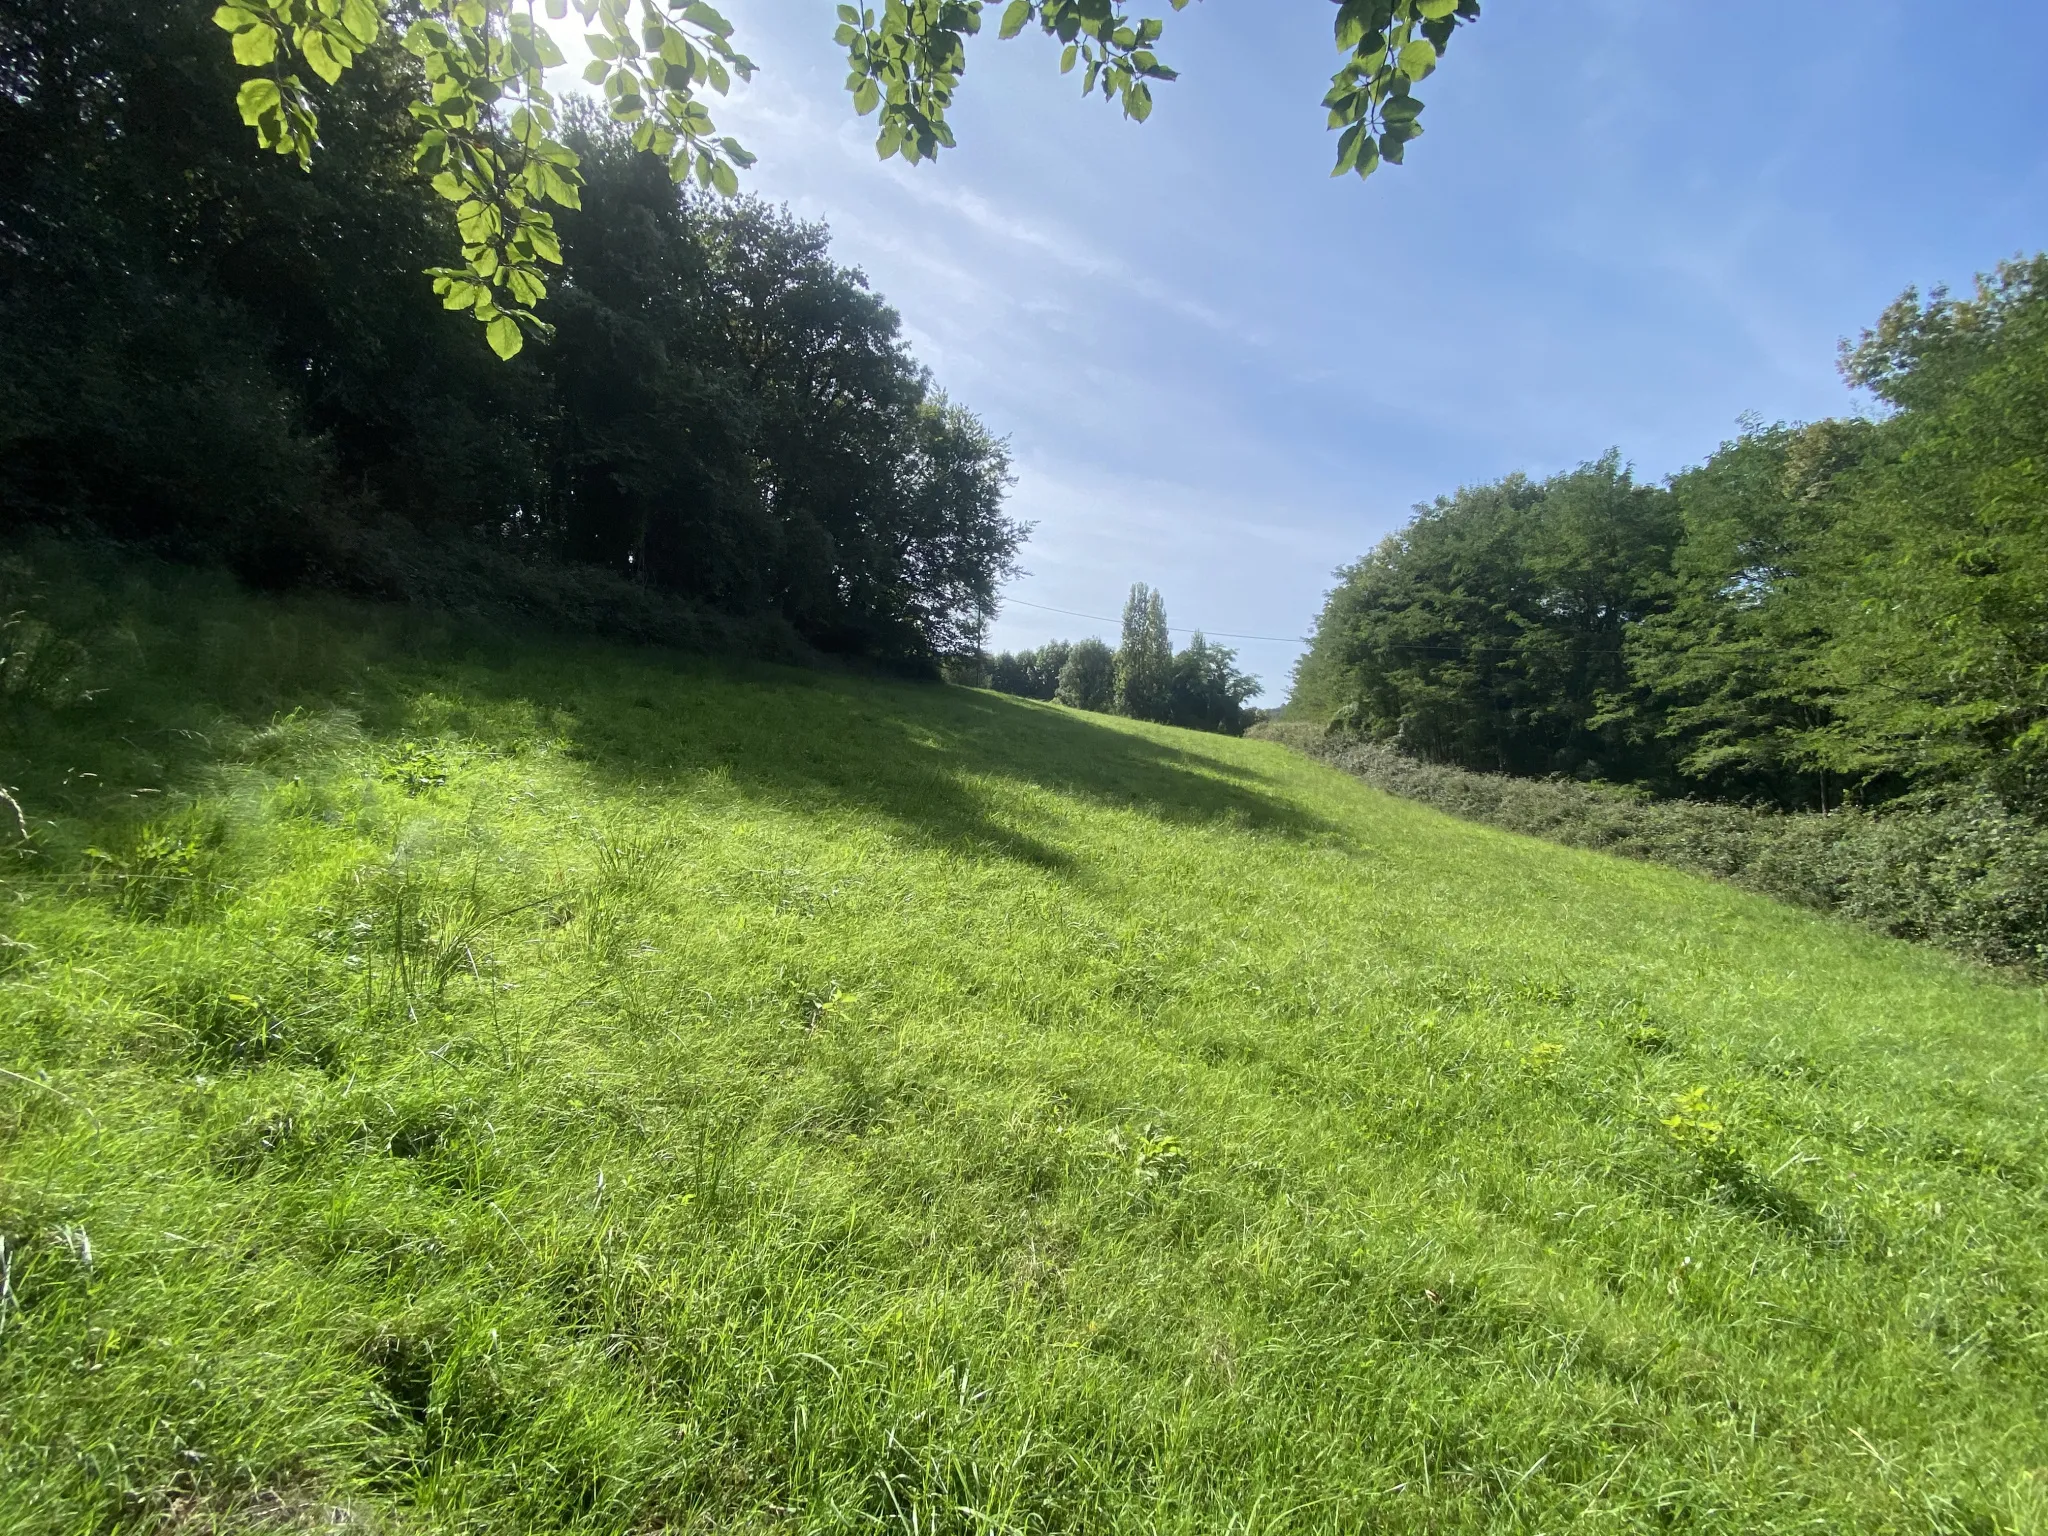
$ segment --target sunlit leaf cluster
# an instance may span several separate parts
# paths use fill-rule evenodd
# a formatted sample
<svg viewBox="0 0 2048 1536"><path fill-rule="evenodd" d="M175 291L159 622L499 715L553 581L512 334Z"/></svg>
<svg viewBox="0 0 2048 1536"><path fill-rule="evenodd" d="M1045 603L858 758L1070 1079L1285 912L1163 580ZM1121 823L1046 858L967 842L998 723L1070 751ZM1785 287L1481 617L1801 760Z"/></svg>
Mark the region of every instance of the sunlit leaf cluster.
<svg viewBox="0 0 2048 1536"><path fill-rule="evenodd" d="M482 0L459 0L442 15L421 17L406 33L405 46L421 63L430 95L410 108L423 130L414 157L440 196L452 204L462 245L462 265L429 269L436 291L448 309L474 313L496 353L508 358L519 351L526 331L546 335L547 329L532 312L548 291L542 263L560 265L561 255L552 217L544 205L579 206L576 155L554 139L554 101L543 85L544 70L564 63L560 50L529 13L494 15Z"/></svg>
<svg viewBox="0 0 2048 1536"><path fill-rule="evenodd" d="M985 8L981 0L887 0L881 11L840 4L837 39L848 51L847 87L862 116L880 110L877 149L884 160L899 154L914 164L956 144L947 116L966 64L966 39L980 32ZM1153 109L1149 81L1177 78L1152 50L1164 28L1160 19L1129 20L1120 0L1011 0L1000 18L999 37L1010 40L1034 25L1063 45L1060 67L1064 74L1082 69L1083 92L1119 102L1128 117L1143 121ZM1191 0L1169 0L1177 11Z"/></svg>
<svg viewBox="0 0 2048 1536"><path fill-rule="evenodd" d="M231 0L215 13L215 23L230 34L236 62L260 71L240 86L237 103L243 119L257 134L261 145L308 167L318 136L318 120L305 82L290 66L299 60L329 84L380 36L383 21L374 0Z"/></svg>
<svg viewBox="0 0 2048 1536"><path fill-rule="evenodd" d="M1132 22L1124 16L1122 4L1104 0L1010 0L1002 22L1001 36L1015 36L1035 20L1042 31L1064 44L1060 62L1061 73L1083 70L1083 95L1101 93L1105 99L1120 102L1127 117L1143 122L1153 109L1149 80L1175 80L1177 73L1160 62L1152 50L1163 32L1163 22L1153 17ZM1185 9L1191 0L1169 0L1176 11Z"/></svg>
<svg viewBox="0 0 2048 1536"><path fill-rule="evenodd" d="M1335 26L1337 47L1350 56L1334 76L1325 100L1331 129L1342 129L1334 175L1369 176L1384 161L1401 164L1407 142L1421 135L1422 100L1413 95L1413 87L1433 72L1458 25L1479 19L1479 0L1341 0Z"/></svg>
<svg viewBox="0 0 2048 1536"><path fill-rule="evenodd" d="M732 46L732 24L709 4L621 0L573 0L588 29L584 40L593 57L583 77L599 89L613 119L634 125L634 147L664 159L677 183L692 178L729 196L738 190L736 169L752 165L755 157L732 138L717 136L711 114L698 93L706 87L720 96L728 94L733 76L748 82L756 67ZM548 0L551 12L560 16L568 0Z"/></svg>
<svg viewBox="0 0 2048 1536"><path fill-rule="evenodd" d="M263 145L309 166L319 139L319 118L311 90L296 65L331 83L380 37L386 19L403 24L403 45L419 62L425 90L410 110L421 127L415 161L450 207L461 244L461 262L427 272L447 309L472 313L501 358L519 353L527 335L546 336L550 330L535 312L549 290L545 270L563 259L550 207L579 207L578 156L557 138L557 105L544 76L566 60L536 13L535 0L435 0L400 12L386 0L230 0L214 18L230 34L237 61L258 71L239 90L240 111ZM584 78L599 90L612 119L632 125L635 146L664 158L672 175L732 194L752 156L730 137L720 137L698 92L706 86L723 95L734 75L750 79L754 65L731 46L732 25L708 4L625 0L543 0L549 19L567 20L573 3L592 57Z"/></svg>

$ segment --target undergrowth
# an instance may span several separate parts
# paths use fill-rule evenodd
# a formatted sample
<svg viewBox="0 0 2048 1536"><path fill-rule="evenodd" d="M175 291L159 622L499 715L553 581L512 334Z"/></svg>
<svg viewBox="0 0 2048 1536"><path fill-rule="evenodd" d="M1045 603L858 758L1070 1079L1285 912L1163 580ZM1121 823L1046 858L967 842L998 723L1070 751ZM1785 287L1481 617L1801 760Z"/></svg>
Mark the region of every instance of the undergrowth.
<svg viewBox="0 0 2048 1536"><path fill-rule="evenodd" d="M2048 830L1982 790L1929 791L1874 811L1845 808L1824 814L1787 813L1693 800L1662 800L1601 784L1481 773L1417 760L1383 744L1296 721L1256 726L1259 737L1284 743L1393 793L1469 819L1565 844L1655 861L1849 918L1893 936L1931 943L1988 963L2048 977Z"/></svg>

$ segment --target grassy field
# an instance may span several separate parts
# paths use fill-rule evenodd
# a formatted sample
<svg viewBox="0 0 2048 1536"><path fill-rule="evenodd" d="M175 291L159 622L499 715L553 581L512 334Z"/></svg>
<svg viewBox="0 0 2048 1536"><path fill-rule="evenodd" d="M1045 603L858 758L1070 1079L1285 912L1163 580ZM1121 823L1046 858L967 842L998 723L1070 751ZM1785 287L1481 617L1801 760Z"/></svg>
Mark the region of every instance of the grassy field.
<svg viewBox="0 0 2048 1536"><path fill-rule="evenodd" d="M250 598L197 575L69 575L14 565L0 769L33 835L0 875L0 1530L709 1532L2048 1531L2048 1015L2041 992L1718 884L1455 822L1265 744L1185 734L970 691L478 636L370 606Z"/></svg>

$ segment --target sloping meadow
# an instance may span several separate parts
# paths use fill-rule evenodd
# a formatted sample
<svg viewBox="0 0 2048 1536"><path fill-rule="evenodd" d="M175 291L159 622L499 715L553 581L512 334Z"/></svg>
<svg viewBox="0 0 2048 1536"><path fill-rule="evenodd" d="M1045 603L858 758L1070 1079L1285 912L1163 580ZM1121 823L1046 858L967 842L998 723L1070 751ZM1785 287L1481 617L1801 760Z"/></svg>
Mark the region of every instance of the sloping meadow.
<svg viewBox="0 0 2048 1536"><path fill-rule="evenodd" d="M21 588L4 709L5 904L0 915L0 1530L1270 1531L1584 1529L2038 1532L2048 1511L2043 997L1962 963L1706 880L1458 822L1265 744L1178 732L980 693L465 632L361 605L251 598L201 576L137 573Z"/></svg>

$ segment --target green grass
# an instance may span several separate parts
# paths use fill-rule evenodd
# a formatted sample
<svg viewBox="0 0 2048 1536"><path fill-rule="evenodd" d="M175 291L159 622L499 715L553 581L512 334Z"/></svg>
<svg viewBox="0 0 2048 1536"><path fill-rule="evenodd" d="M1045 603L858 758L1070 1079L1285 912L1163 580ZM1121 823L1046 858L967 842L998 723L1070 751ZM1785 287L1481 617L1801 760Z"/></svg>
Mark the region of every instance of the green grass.
<svg viewBox="0 0 2048 1536"><path fill-rule="evenodd" d="M1265 744L1191 735L968 691L477 636L346 603L253 599L196 576L71 576L46 552L39 589L15 563L7 607L46 615L83 653L24 620L0 759L35 834L0 882L0 1209L8 1292L0 1328L0 1530L1185 1532L1573 1530L2048 1531L2048 1280L2042 995L1943 957L1689 876L1463 824Z"/></svg>

